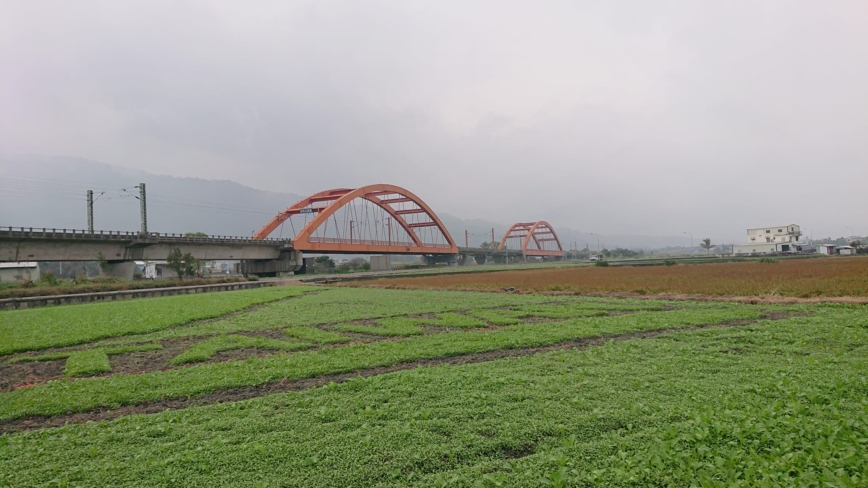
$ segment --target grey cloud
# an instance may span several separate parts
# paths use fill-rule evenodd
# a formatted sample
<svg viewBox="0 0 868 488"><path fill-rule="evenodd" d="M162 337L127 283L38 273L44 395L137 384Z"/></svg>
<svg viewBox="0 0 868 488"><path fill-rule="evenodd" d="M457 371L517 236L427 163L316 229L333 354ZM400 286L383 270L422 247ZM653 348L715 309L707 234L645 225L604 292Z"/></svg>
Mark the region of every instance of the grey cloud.
<svg viewBox="0 0 868 488"><path fill-rule="evenodd" d="M601 233L671 235L690 229L694 234L741 240L745 227L794 221L823 234L841 235L846 225L867 234L864 181L868 181L868 44L866 3L854 0L826 2L451 2L152 2L136 5L114 2L4 3L0 13L0 151L80 156L131 168L176 175L232 180L259 188L303 194L327 188L388 181L410 188L438 209L461 217L504 221L546 219L557 225Z"/></svg>

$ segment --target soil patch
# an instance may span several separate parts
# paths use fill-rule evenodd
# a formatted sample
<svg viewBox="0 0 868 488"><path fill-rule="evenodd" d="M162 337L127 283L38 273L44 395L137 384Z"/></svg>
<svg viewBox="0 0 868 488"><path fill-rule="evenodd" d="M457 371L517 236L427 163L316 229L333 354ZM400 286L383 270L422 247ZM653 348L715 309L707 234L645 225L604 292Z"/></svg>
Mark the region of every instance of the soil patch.
<svg viewBox="0 0 868 488"><path fill-rule="evenodd" d="M369 368L350 372L296 380L284 380L261 385L223 390L200 396L169 399L110 409L96 409L91 411L54 416L39 416L0 422L0 434L59 426L68 424L108 420L128 415L152 413L218 403L239 401L279 393L304 390L321 386L334 382L341 383L357 377L368 377L427 366L472 364L506 358L519 357L565 349L582 349L601 345L609 341L651 338L671 333L693 331L711 328L744 326L763 320L779 320L800 314L775 314L756 319L744 319L716 324L638 332L627 334L607 335L564 342L549 346L499 350L440 358L419 360L382 367Z"/></svg>
<svg viewBox="0 0 868 488"><path fill-rule="evenodd" d="M0 391L11 391L17 386L24 384L31 384L43 382L47 379L59 378L63 376L66 359L59 359L59 360L36 362L4 363L0 364Z"/></svg>

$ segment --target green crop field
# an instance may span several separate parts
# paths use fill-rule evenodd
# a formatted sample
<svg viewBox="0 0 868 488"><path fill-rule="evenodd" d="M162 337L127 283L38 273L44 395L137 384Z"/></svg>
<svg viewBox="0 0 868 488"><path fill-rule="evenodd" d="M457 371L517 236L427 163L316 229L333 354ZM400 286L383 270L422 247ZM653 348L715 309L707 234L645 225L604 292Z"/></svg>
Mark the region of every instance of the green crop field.
<svg viewBox="0 0 868 488"><path fill-rule="evenodd" d="M857 305L754 305L719 302L641 300L476 292L305 287L273 287L256 290L0 312L0 486L146 486L453 487L541 486L865 486L868 482L868 308Z"/></svg>

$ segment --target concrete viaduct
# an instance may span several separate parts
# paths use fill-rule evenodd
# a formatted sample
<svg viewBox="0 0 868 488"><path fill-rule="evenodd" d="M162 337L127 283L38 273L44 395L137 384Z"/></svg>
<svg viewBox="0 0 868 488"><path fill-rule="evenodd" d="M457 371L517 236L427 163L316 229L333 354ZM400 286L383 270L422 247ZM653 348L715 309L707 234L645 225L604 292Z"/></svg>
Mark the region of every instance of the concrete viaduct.
<svg viewBox="0 0 868 488"><path fill-rule="evenodd" d="M203 260L240 260L244 274L277 275L297 271L303 264L302 253L329 254L397 254L420 255L429 263L464 264L469 257L481 264L489 257L504 264L530 255L554 260L563 258L563 250L553 228L546 222L517 223L508 230L497 247L494 242L489 248L459 247L431 208L417 196L403 188L386 184L377 184L355 189L333 189L313 194L280 212L251 238L219 236L195 237L165 233L107 232L88 232L79 230L0 227L0 262L43 261L108 261L110 275L131 278L135 266L134 261L164 260L174 248ZM295 236L287 239L268 237L287 223Z"/></svg>

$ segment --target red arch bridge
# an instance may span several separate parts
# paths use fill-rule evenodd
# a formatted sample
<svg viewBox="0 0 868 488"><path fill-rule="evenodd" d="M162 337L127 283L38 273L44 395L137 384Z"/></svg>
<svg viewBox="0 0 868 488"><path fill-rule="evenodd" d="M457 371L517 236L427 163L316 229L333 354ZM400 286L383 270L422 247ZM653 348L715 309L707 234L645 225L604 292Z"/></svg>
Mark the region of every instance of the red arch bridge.
<svg viewBox="0 0 868 488"><path fill-rule="evenodd" d="M562 259L564 253L554 229L547 222L519 223L512 226L503 237L498 248L459 247L435 212L420 198L404 188L387 184L377 184L354 189L336 189L319 192L295 203L278 214L254 234L254 239L263 239L286 232L292 235L292 247L295 251L334 254L340 253L363 254L403 254L424 255L427 262L454 262L462 265L470 256L481 264L490 256L497 262L503 263L523 256L541 257L545 259Z"/></svg>
<svg viewBox="0 0 868 488"><path fill-rule="evenodd" d="M0 228L0 261L93 261L97 255L105 256L110 265L119 267L118 275L132 276L133 261L165 259L169 251L176 248L202 259L240 259L245 273L276 274L298 270L303 264L302 253L343 254L395 254L422 255L428 263L444 262L462 265L469 257L482 265L489 257L500 263L535 257L546 259L562 259L564 254L554 229L547 222L518 223L513 225L502 238L499 246L481 247L459 247L435 212L420 198L404 188L387 184L376 184L353 189L343 188L319 192L302 199L280 212L251 237L194 236L147 232L81 231L62 229Z"/></svg>

